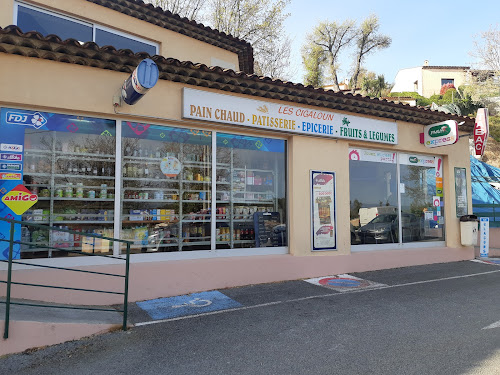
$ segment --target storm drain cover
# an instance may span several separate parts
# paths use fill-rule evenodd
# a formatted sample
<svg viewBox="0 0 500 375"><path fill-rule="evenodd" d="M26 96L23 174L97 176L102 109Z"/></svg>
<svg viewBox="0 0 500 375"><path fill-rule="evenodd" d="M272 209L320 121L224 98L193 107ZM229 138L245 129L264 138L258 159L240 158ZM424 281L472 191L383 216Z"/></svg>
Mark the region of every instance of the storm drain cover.
<svg viewBox="0 0 500 375"><path fill-rule="evenodd" d="M155 299L136 303L141 309L147 312L150 317L154 320L158 320L175 318L183 316L194 315L210 312L235 308L243 306L242 305L223 294L217 291L211 291L207 292L196 293L173 297Z"/></svg>
<svg viewBox="0 0 500 375"><path fill-rule="evenodd" d="M341 292L348 292L354 290L360 289L375 288L379 287L386 286L386 284L377 283L370 281L358 278L347 274L340 274L342 275L327 276L316 278L309 279L305 280L305 281L315 285L321 286Z"/></svg>

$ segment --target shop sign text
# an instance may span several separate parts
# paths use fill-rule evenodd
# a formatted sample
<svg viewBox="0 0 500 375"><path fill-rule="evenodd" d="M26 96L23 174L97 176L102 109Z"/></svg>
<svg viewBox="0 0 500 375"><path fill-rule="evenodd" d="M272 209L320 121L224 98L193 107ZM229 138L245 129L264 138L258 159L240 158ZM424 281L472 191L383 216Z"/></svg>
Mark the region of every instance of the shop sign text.
<svg viewBox="0 0 500 375"><path fill-rule="evenodd" d="M398 144L397 129L396 121L387 121L362 117L291 106L221 94L192 89L184 88L183 95L183 118L212 121L217 122L293 133L336 138L350 139L381 143Z"/></svg>
<svg viewBox="0 0 500 375"><path fill-rule="evenodd" d="M451 145L457 142L458 138L458 125L456 121L452 120L450 120L440 123L432 124L425 127L424 134L424 142L425 146L430 148Z"/></svg>

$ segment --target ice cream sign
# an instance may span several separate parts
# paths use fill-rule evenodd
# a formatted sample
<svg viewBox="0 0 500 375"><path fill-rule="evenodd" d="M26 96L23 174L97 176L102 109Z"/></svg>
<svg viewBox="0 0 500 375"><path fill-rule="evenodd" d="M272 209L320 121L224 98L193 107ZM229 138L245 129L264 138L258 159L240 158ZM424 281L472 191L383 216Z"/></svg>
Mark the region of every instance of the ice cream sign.
<svg viewBox="0 0 500 375"><path fill-rule="evenodd" d="M444 146L453 144L457 142L458 138L458 125L456 121L452 120L448 120L443 122L425 126L424 131L424 145L430 148Z"/></svg>
<svg viewBox="0 0 500 375"><path fill-rule="evenodd" d="M32 194L26 187L20 184L14 188L3 196L2 201L5 205L9 208L17 215L21 215L38 202L38 197L36 194Z"/></svg>

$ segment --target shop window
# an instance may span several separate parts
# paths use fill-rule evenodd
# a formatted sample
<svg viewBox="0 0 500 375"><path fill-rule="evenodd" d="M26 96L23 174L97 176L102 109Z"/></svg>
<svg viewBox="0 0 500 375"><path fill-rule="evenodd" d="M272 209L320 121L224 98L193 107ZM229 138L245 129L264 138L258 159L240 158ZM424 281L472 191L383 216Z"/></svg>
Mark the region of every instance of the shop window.
<svg viewBox="0 0 500 375"><path fill-rule="evenodd" d="M158 53L158 45L155 43L150 43L143 39L132 36L128 34L83 21L44 9L20 3L16 4L17 16L16 23L24 32L31 31L37 31L45 36L52 34L59 36L63 40L70 38L76 39L82 43L90 41L93 41L102 47L108 45L115 47L117 49L130 49L135 53L142 52L146 52L152 56Z"/></svg>
<svg viewBox="0 0 500 375"><path fill-rule="evenodd" d="M393 152L359 149L350 149L349 157L350 187L350 213L351 245L401 243L431 241L444 241L444 218L442 212L443 201L442 182L442 159L434 157L404 154L398 154Z"/></svg>
<svg viewBox="0 0 500 375"><path fill-rule="evenodd" d="M349 168L350 178L350 204L351 244L384 243L398 243L397 225L398 221L398 199L396 154L392 152L351 149L350 154L350 164Z"/></svg>
<svg viewBox="0 0 500 375"><path fill-rule="evenodd" d="M210 249L211 239L211 171L212 149L211 132L189 129L182 129L129 122L122 122L122 174L123 178L122 197L122 238L134 241L131 252L162 252Z"/></svg>
<svg viewBox="0 0 500 375"><path fill-rule="evenodd" d="M170 252L204 250L219 249L267 247L287 246L286 211L285 141L217 133L216 184L214 188L212 178L212 132L193 129L183 129L128 122L124 122L122 129L123 136L122 145L122 238L134 241L131 252ZM212 191L215 191L215 215L212 214Z"/></svg>
<svg viewBox="0 0 500 375"><path fill-rule="evenodd" d="M18 152L9 152L1 155L13 161L6 168L22 165L18 178L17 173L11 174L12 181L2 181L3 187L7 191L21 183L30 191L38 195L38 202L22 215L6 216L19 220L108 237L113 237L115 185L115 122L110 120L59 114L3 108L1 112L1 130L4 135L2 141L18 147ZM21 258L52 257L71 255L66 250L75 250L93 253L108 254L112 253L111 243L103 239L95 239L88 237L84 241L80 235L56 231L50 232L31 226L22 226L20 241L24 243L21 247ZM0 235L8 236L0 230Z"/></svg>
<svg viewBox="0 0 500 375"><path fill-rule="evenodd" d="M286 166L285 141L276 139L252 137L218 133L217 138L216 208L216 249L234 248L277 247L287 245L286 216Z"/></svg>
<svg viewBox="0 0 500 375"><path fill-rule="evenodd" d="M443 202L441 169L442 159L436 157L405 154L400 154L401 201L402 223L402 242L430 241L444 241L444 221L442 210Z"/></svg>

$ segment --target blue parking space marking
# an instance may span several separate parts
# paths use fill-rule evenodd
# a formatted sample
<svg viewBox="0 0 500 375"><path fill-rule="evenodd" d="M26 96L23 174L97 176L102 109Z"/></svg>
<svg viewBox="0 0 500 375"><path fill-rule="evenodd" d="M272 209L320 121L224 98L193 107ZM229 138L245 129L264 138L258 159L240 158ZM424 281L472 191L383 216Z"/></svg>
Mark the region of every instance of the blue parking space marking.
<svg viewBox="0 0 500 375"><path fill-rule="evenodd" d="M494 264L500 265L500 260L498 259L489 259L484 261L487 263Z"/></svg>
<svg viewBox="0 0 500 375"><path fill-rule="evenodd" d="M241 307L242 305L221 293L217 291L210 291L208 292L195 293L187 295L150 300L136 303L141 309L147 312L150 317L155 320L168 319L228 309Z"/></svg>
<svg viewBox="0 0 500 375"><path fill-rule="evenodd" d="M346 279L328 279L324 281L324 283L320 281L321 285L326 285L340 287L358 287L362 285L361 281L356 280Z"/></svg>

